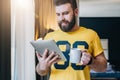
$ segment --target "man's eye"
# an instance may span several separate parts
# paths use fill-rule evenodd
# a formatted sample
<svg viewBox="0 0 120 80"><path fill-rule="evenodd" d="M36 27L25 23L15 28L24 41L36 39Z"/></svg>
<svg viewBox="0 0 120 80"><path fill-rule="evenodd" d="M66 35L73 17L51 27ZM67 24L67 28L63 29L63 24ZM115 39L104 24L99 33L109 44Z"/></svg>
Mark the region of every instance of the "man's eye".
<svg viewBox="0 0 120 80"><path fill-rule="evenodd" d="M66 15L70 12L66 12L64 14Z"/></svg>
<svg viewBox="0 0 120 80"><path fill-rule="evenodd" d="M56 13L57 16L59 16L61 15Z"/></svg>

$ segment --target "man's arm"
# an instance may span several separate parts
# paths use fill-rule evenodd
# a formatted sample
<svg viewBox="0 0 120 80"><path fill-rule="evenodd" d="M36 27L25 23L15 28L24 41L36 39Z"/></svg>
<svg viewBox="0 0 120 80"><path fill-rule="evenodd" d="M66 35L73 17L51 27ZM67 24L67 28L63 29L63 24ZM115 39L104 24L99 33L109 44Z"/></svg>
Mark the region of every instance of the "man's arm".
<svg viewBox="0 0 120 80"><path fill-rule="evenodd" d="M107 61L105 57L103 51L101 54L95 57L92 57L92 62L89 66L91 69L97 72L105 72L107 67Z"/></svg>
<svg viewBox="0 0 120 80"><path fill-rule="evenodd" d="M83 65L87 65L93 70L97 72L102 72L106 71L107 65L107 61L105 57L103 52L98 55L95 57L94 57L88 53L86 52L88 51L84 50L82 52L81 62L79 62Z"/></svg>

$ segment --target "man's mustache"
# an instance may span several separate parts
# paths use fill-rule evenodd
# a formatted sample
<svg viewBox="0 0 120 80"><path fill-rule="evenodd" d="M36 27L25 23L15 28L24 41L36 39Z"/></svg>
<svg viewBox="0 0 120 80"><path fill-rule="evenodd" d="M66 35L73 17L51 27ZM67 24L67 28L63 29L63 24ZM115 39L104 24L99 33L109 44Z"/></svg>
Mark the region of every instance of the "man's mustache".
<svg viewBox="0 0 120 80"><path fill-rule="evenodd" d="M59 22L60 24L65 23L69 23L69 21L65 20L63 20Z"/></svg>

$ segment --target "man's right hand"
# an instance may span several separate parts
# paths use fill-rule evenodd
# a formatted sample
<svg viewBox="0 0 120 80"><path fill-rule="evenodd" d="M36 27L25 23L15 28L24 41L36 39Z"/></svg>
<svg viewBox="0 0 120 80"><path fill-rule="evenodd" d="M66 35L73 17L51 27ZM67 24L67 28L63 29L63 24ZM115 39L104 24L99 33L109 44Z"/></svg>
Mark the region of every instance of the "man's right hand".
<svg viewBox="0 0 120 80"><path fill-rule="evenodd" d="M37 58L39 62L36 68L38 74L40 74L42 76L47 75L48 71L49 72L51 65L59 61L60 60L59 55L54 52L52 52L50 53L48 49L46 49L43 54L42 56L38 53L36 53Z"/></svg>

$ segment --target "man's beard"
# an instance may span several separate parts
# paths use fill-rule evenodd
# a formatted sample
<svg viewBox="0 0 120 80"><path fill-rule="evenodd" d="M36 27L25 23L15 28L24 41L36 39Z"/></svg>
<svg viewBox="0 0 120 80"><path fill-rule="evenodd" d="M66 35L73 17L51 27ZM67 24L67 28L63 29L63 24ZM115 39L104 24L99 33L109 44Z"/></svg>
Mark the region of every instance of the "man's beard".
<svg viewBox="0 0 120 80"><path fill-rule="evenodd" d="M66 20L63 20L58 23L59 26L62 31L67 32L71 31L74 26L76 22L76 18L74 14L73 17L71 21L70 22ZM68 25L66 26L62 26L62 23L68 23Z"/></svg>

